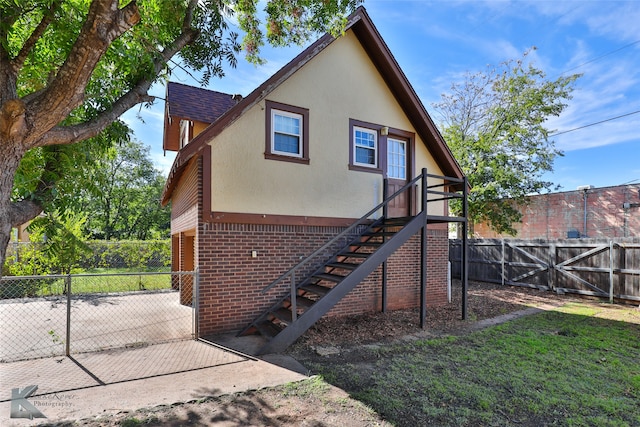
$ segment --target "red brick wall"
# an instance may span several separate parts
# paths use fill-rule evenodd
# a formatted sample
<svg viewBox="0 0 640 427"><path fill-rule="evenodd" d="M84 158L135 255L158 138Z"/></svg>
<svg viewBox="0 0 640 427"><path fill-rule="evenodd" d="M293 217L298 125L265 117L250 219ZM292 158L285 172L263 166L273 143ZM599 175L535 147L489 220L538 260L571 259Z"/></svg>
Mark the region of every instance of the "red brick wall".
<svg viewBox="0 0 640 427"><path fill-rule="evenodd" d="M415 235L389 258L387 269L387 309L392 310L420 307L420 235ZM431 306L446 304L447 298L448 239L446 230L428 230L427 281L427 304ZM381 285L382 267L379 267L366 279L332 309L328 315L348 315L381 310L382 306L382 290Z"/></svg>
<svg viewBox="0 0 640 427"><path fill-rule="evenodd" d="M208 223L200 225L198 232L198 244L200 279L200 302L199 325L201 335L213 334L239 330L248 324L260 313L286 292L287 285L282 285L264 294L259 291L280 275L342 230L336 227L260 225ZM415 236L389 259L388 276L388 309L419 307L420 271L420 236ZM446 291L448 243L446 229L428 231L428 304L433 305L446 303L447 295ZM331 310L330 315L343 315L379 310L381 306L380 267ZM252 250L257 252L257 258L250 257Z"/></svg>
<svg viewBox="0 0 640 427"><path fill-rule="evenodd" d="M523 214L522 223L513 225L518 232L515 237L522 239L564 239L568 237L568 232L574 230L584 237L595 238L640 237L640 207L623 208L623 203L640 204L640 184L635 184L612 187L594 188L587 190L587 223L586 236L584 236L584 191L580 190L574 191L535 196L529 197L530 203L521 210ZM487 224L475 224L474 229L475 238L490 238L513 237L505 235L500 235L491 230Z"/></svg>

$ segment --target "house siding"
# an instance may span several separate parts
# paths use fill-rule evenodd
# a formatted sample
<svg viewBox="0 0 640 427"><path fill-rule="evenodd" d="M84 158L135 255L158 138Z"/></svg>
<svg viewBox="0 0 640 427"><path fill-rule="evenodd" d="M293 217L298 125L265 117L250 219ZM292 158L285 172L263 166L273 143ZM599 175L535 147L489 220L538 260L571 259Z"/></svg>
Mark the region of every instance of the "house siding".
<svg viewBox="0 0 640 427"><path fill-rule="evenodd" d="M193 230L197 227L198 219L198 176L199 174L198 161L195 157L188 166L186 171L181 177L177 185L172 198L171 221L171 231L172 235L187 230Z"/></svg>
<svg viewBox="0 0 640 427"><path fill-rule="evenodd" d="M207 223L199 226L198 243L200 278L199 307L199 329L201 335L217 334L238 330L250 323L254 318L288 290L288 284L284 283L262 295L261 290L299 261L339 233L343 228L336 227ZM420 237L415 235L396 253L389 259L388 292L388 309L394 309L419 307ZM428 230L428 304L433 305L445 304L447 300L446 280L447 276L447 235L444 229ZM330 311L329 316L348 315L373 311L381 309L381 268L379 267ZM257 251L257 258L251 258L251 251Z"/></svg>
<svg viewBox="0 0 640 427"><path fill-rule="evenodd" d="M415 170L417 174L424 167L432 174L443 174L441 170L413 125L353 33L347 32L269 93L265 97L243 113L242 117L225 129L210 142L212 179L211 194L211 207L214 212L246 213L264 215L286 215L317 217L357 218L382 201L382 173L349 170L350 129L349 118L399 130L415 135ZM265 159L266 101L273 101L309 110L309 165ZM444 215L445 203L435 202L429 205L429 213L436 215ZM430 178L430 185L437 181Z"/></svg>

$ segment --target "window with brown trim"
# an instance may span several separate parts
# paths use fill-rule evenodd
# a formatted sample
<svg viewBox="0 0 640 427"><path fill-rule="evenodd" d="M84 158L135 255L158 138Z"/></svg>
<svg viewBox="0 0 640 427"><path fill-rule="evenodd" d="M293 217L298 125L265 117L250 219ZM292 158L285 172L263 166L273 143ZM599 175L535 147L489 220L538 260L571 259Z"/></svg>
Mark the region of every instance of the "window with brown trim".
<svg viewBox="0 0 640 427"><path fill-rule="evenodd" d="M381 153L383 153L384 139L380 132L382 126L369 123L353 119L349 119L349 169L368 172L382 173L382 160Z"/></svg>
<svg viewBox="0 0 640 427"><path fill-rule="evenodd" d="M266 125L265 158L275 160L279 160L309 164L309 110L303 108L288 105L271 101L266 101Z"/></svg>

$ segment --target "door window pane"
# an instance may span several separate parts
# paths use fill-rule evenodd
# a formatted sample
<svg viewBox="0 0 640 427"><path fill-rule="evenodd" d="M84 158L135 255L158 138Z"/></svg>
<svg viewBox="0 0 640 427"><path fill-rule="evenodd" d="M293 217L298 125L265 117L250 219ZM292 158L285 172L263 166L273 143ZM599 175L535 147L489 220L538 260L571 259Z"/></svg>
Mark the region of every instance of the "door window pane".
<svg viewBox="0 0 640 427"><path fill-rule="evenodd" d="M407 142L390 138L387 141L387 174L388 178L399 179L406 179L406 143Z"/></svg>

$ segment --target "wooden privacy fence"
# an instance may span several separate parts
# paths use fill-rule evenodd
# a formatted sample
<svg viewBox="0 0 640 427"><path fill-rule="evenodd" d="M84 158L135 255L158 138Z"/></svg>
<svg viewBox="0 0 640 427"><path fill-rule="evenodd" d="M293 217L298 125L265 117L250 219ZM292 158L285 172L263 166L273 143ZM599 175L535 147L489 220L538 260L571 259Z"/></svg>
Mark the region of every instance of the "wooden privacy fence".
<svg viewBox="0 0 640 427"><path fill-rule="evenodd" d="M511 285L534 287L539 289L604 297L640 301L640 238L621 238L612 240L590 239L554 240L468 239L468 257L469 279ZM462 240L450 240L449 255L453 278L461 277Z"/></svg>

